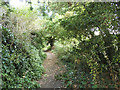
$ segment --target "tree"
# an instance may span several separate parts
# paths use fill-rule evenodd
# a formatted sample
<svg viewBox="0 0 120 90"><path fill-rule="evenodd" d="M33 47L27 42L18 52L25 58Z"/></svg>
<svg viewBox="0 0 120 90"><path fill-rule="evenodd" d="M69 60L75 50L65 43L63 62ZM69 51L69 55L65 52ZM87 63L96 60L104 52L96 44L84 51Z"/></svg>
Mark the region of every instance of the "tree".
<svg viewBox="0 0 120 90"><path fill-rule="evenodd" d="M75 48L75 47L73 48L77 50L78 57L80 54L80 58L79 56L78 59L86 61L88 65L90 68L91 72L90 72L93 76L93 80L97 81L96 82L96 84L100 74L103 75L105 71L106 72L109 72L109 74L114 82L118 80L119 74L118 75L120 64L119 66L119 62L120 58L119 59L120 54L119 47L118 43L120 42L119 39L119 34L116 33L119 33L119 17L118 19L115 13L115 10L118 14L119 11L117 11L118 7L114 3L106 2L103 3L99 2L91 2L89 3L79 3L75 5L75 3L71 8L67 9L72 11L76 13L76 14L71 16L67 18L63 18L59 20L60 24L63 28L69 32L72 32L74 37L75 38L79 41L79 45ZM97 37L94 33L95 31L99 31L100 33ZM115 72L115 76L114 74ZM86 38L83 38L84 37ZM87 38L89 39L86 39Z"/></svg>

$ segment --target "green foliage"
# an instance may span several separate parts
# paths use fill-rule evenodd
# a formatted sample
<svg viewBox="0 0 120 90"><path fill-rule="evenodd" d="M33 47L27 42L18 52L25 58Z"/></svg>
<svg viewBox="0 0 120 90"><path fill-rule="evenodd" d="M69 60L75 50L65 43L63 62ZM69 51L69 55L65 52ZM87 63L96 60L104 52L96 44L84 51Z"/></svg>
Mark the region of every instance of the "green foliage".
<svg viewBox="0 0 120 90"><path fill-rule="evenodd" d="M38 83L34 80L36 80L40 78L43 71L44 70L42 65L42 60L39 55L39 52L34 46L30 45L30 46L26 48L27 47L21 44L23 43L21 43L15 38L13 33L8 29L4 27L1 28L3 29L1 29L3 33L2 34L2 65L2 81L3 83L2 87L5 88L33 88L40 87ZM44 57L43 53L42 55L41 53L41 57Z"/></svg>
<svg viewBox="0 0 120 90"><path fill-rule="evenodd" d="M38 58L40 56L42 60L46 57L46 55L42 50L42 49L44 46L45 39L44 41L43 36L41 33L42 32L31 32L31 43L34 47L33 48L37 49L39 53L38 54L35 53L32 55L37 57L34 58ZM33 52L31 51L28 49L27 49L29 52ZM35 55L39 55L37 56Z"/></svg>
<svg viewBox="0 0 120 90"><path fill-rule="evenodd" d="M36 31L36 28L29 26L35 22L36 22L36 11L33 12L28 10L28 7L24 8L24 11L23 9L19 9L11 8L12 12L7 9L10 9L6 6L1 6L3 7L0 7L3 11L0 18L2 21L3 22L1 26L2 36L2 88L39 88L40 86L36 80L40 79L42 74L44 71L44 69L42 65L42 61L44 60L46 56L44 52L43 54L42 48L43 46L41 36L34 38L31 37L31 30ZM6 22L6 20L8 21L10 22ZM39 28L41 27L36 27ZM35 41L35 45L34 43Z"/></svg>
<svg viewBox="0 0 120 90"><path fill-rule="evenodd" d="M46 48L48 42L50 37L54 38L55 46L54 52L56 53L59 59L63 61L66 65L67 72L56 77L58 79L63 79L65 87L82 88L102 88L106 87L113 88L119 88L120 76L119 72L120 72L120 45L119 22L119 11L118 11L120 7L114 3L105 3L107 2L102 3L98 2L94 3L82 2L84 3L73 3L67 2L69 3L48 3L48 6L53 10L54 8L54 15L52 16L52 20L48 20L48 16L45 12L45 5L41 9L44 17L41 21L37 16L38 15L33 8L34 13L26 8L25 10L15 10L11 12L12 18L9 17L9 11L1 14L1 19L3 22L2 26L6 26L13 31L15 35L13 35L9 29L2 27L3 35L2 34L3 39L2 44L3 52L2 50L3 56L2 60L3 66L2 71L3 71L2 75L3 79L3 87L15 87L19 88L26 87L30 87L32 88L39 87L34 81L41 77L42 72L44 71L42 65L42 61L46 55L42 52L42 48ZM5 11L6 11L6 8L1 8ZM98 35L94 33L99 32ZM7 19L10 22L6 22Z"/></svg>
<svg viewBox="0 0 120 90"><path fill-rule="evenodd" d="M48 6L53 12L54 10L54 13L62 14L60 13L64 14L67 10L68 6L69 8L69 3L65 2L49 2ZM63 8L60 8L61 7Z"/></svg>
<svg viewBox="0 0 120 90"><path fill-rule="evenodd" d="M119 25L118 27L118 21L116 18L117 15L115 15L116 7L114 3L101 3L97 2L99 3L83 3L76 5L75 4L72 8L72 10L76 12L76 14L69 17L68 18L64 17L64 18L59 20L60 25L72 36L69 37L74 38L76 38L79 43L79 44L71 46L70 44L72 42L67 40L69 39L62 39L63 42L65 41L70 43L69 44L64 44L62 43L61 48L60 46L56 46L56 49L55 49L58 54L59 59L69 62L71 62L75 68L73 69L78 70L79 68L81 72L86 72L91 75L92 80L90 80L94 82L94 85L90 86L92 85L88 86L93 88L105 86L103 82L107 82L105 81L101 81L100 83L101 78L103 78L108 81L107 86L107 87L111 87L109 86L112 85L112 87L116 87L118 88L120 78L119 72L120 64L119 60L120 62L119 54L120 56L119 45L120 42L119 35L114 32L115 29L118 34L119 30L118 32ZM69 80L71 80L67 77L66 76L70 73L66 72L68 73L64 76L62 77L69 79L68 84L70 83ZM77 70L74 74L74 75L79 77L80 74L76 75L76 72L80 73ZM101 32L97 35L95 35L96 30L97 31ZM70 46L70 49L66 49L67 47L67 45ZM86 81L82 83L87 85L87 81L85 80ZM77 82L78 86L81 84ZM107 79L104 77L105 75L107 78ZM78 80L81 82L82 82L80 79ZM68 37L64 37L64 38L68 38L69 36ZM66 45L64 46L62 46L62 45Z"/></svg>

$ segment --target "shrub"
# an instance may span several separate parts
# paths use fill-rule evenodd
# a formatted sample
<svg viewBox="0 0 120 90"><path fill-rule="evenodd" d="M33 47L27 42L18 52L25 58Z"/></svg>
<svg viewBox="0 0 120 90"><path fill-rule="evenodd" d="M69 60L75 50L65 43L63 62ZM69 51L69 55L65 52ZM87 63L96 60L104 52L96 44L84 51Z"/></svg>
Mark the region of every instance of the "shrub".
<svg viewBox="0 0 120 90"><path fill-rule="evenodd" d="M38 83L34 80L36 80L40 78L43 71L44 70L42 65L42 61L43 57L45 57L42 53L40 57L39 54L39 50L38 50L33 46L32 45L24 46L24 44L20 43L18 39L16 39L13 33L8 29L4 27L2 27L2 58L2 87L5 88L33 88L40 87ZM41 58L42 56L42 60Z"/></svg>

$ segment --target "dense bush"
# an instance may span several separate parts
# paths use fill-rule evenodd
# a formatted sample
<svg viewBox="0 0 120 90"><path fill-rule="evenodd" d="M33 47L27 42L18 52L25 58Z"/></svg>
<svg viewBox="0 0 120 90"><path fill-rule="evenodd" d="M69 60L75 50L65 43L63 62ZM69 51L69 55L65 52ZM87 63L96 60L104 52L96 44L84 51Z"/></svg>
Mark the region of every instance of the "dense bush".
<svg viewBox="0 0 120 90"><path fill-rule="evenodd" d="M40 79L42 74L44 71L44 69L42 65L42 60L44 60L46 56L45 53L42 52L42 43L38 43L43 41L40 38L40 40L37 44L39 45L35 45L31 42L37 42L37 40L34 40L31 36L31 31L34 30L34 31L37 29L33 29L35 28L29 26L30 24L36 20L36 11L33 12L29 10L29 7L22 9L9 8L9 5L3 3L1 4L0 2L0 8L2 11L0 15L0 20L2 21L0 31L2 31L2 71L2 88L36 88L41 86L36 82L36 80ZM34 19L33 17L34 15ZM41 48L38 48L39 47Z"/></svg>
<svg viewBox="0 0 120 90"><path fill-rule="evenodd" d="M115 13L118 11L116 11L118 7L113 3L79 3L75 5L74 4L71 10L72 11L76 13L74 16L74 14L67 18L65 16L64 18L59 20L60 25L70 34L63 39L62 38L62 42L68 42L68 43L60 45L57 44L55 50L58 54L59 59L60 59L67 62L69 67L71 67L71 72L74 68L75 71L73 73L72 80L74 81L68 81L72 79L66 76L69 75L69 71L65 76L64 74L62 79L66 81L66 77L68 80L67 79L67 83L71 83L68 86L70 87L75 84L77 84L76 87L81 87L80 83L83 81L79 78L82 76L81 72L87 74L82 77L87 78L92 82L88 83L86 79L84 84L82 87L86 87L87 84L90 87L115 87L119 88L120 76L119 72L120 64L120 53L119 48L120 48L119 44L120 40L119 38L120 36L119 31L118 20L116 17L120 15ZM78 42L78 44L74 44L72 47L70 38L75 38ZM96 31L100 33L97 35L95 34ZM92 77L88 78L87 76L87 75ZM70 49L67 49L69 45ZM92 85L88 84L92 83Z"/></svg>
<svg viewBox="0 0 120 90"><path fill-rule="evenodd" d="M19 40L15 38L14 34L8 29L4 27L2 27L2 58L2 83L3 83L2 87L5 88L23 88L21 87L29 88L33 88L40 87L38 83L34 80L36 80L40 78L43 71L44 70L42 65L42 61L45 57L45 55L41 53L39 53L39 51L36 47L32 45L28 45L28 46L23 44L19 42Z"/></svg>

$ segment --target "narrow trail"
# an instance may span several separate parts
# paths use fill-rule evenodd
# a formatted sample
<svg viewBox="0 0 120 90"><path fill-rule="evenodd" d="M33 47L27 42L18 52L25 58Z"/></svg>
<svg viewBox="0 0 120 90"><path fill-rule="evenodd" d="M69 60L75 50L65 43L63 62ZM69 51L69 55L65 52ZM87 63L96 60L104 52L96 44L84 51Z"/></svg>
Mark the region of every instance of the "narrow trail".
<svg viewBox="0 0 120 90"><path fill-rule="evenodd" d="M62 82L60 80L56 80L55 77L57 75L64 72L65 70L65 69L64 65L62 65L55 55L54 53L53 55L53 53L49 51L50 52L46 52L47 56L46 60L43 62L43 65L46 71L45 74L44 73L41 80L39 80L39 82L41 86L41 88L58 88L62 87Z"/></svg>

